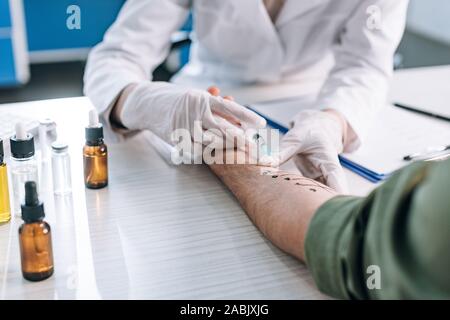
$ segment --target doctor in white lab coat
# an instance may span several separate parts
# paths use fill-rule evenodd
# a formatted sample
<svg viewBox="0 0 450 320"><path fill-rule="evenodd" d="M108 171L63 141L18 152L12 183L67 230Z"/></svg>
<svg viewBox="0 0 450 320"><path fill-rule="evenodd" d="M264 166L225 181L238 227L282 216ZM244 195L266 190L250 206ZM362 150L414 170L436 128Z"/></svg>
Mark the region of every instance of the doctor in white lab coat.
<svg viewBox="0 0 450 320"><path fill-rule="evenodd" d="M280 159L282 163L293 157L299 169L305 176L319 180L340 191L346 191L345 179L337 157L340 152L357 149L377 109L385 102L393 69L393 56L404 30L408 0L128 0L102 42L93 49L89 57L85 75L85 91L101 114L105 123L120 134L138 130L150 130L170 144L173 130L183 128L193 131L197 119L202 121L202 129L217 129L223 131L244 126L258 128L265 126L264 120L238 103L204 91L189 89L177 83L201 80L213 84L229 84L278 83L294 79L306 81L310 77L322 76L324 80L312 109L300 111L292 121L292 128L282 141ZM151 73L169 54L171 35L183 25L192 9L194 17L194 34L189 63L174 78L172 83L152 82Z"/></svg>

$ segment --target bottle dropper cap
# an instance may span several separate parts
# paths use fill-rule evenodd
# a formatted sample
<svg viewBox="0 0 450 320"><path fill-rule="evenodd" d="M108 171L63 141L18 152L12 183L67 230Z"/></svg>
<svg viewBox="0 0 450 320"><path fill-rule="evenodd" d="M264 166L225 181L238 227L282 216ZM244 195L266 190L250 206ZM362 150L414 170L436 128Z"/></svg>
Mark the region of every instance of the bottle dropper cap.
<svg viewBox="0 0 450 320"><path fill-rule="evenodd" d="M97 113L94 109L89 111L89 124L87 128L86 126L85 133L86 141L91 142L95 142L101 139L103 139L103 127L101 123L99 123L99 118Z"/></svg>
<svg viewBox="0 0 450 320"><path fill-rule="evenodd" d="M14 136L11 137L10 142L11 154L13 158L19 159L28 158L34 155L35 153L34 139L33 134L27 133L25 125L23 122L18 122L15 127L16 132Z"/></svg>
<svg viewBox="0 0 450 320"><path fill-rule="evenodd" d="M3 141L4 140L0 139L0 164L2 164L4 159L4 150Z"/></svg>
<svg viewBox="0 0 450 320"><path fill-rule="evenodd" d="M26 222L33 222L42 220L45 216L43 203L39 201L37 191L37 187L35 181L29 181L25 183L25 202L21 205L22 213L22 219Z"/></svg>

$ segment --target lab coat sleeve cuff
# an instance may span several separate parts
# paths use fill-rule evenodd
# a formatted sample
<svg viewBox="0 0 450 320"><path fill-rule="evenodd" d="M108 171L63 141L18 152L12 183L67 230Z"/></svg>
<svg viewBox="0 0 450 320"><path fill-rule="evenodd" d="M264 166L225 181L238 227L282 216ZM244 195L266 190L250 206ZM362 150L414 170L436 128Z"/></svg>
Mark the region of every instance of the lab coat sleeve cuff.
<svg viewBox="0 0 450 320"><path fill-rule="evenodd" d="M100 120L103 125L104 129L105 138L109 141L116 143L123 141L139 133L139 131L135 130L129 130L125 128L116 126L115 124L110 121L110 116L114 106L117 99L115 99L107 109L100 114Z"/></svg>
<svg viewBox="0 0 450 320"><path fill-rule="evenodd" d="M99 113L100 120L104 127L104 131L105 137L108 141L115 142L120 142L135 135L140 131L133 130L129 130L125 128L116 126L113 122L112 124L110 120L111 113L123 89L129 85L134 84L140 82L133 79L124 80L115 82L113 89L110 89L109 94L113 93L112 98L108 104L96 104L97 109Z"/></svg>

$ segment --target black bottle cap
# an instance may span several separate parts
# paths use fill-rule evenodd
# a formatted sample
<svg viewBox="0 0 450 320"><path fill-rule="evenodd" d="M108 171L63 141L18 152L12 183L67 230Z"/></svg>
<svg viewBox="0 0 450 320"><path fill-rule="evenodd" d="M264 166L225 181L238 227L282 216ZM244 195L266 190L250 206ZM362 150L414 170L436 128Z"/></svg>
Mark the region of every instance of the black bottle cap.
<svg viewBox="0 0 450 320"><path fill-rule="evenodd" d="M25 139L18 139L16 135L12 136L10 140L11 155L15 158L18 159L28 158L34 155L35 153L34 139L33 135L28 133Z"/></svg>
<svg viewBox="0 0 450 320"><path fill-rule="evenodd" d="M39 201L37 191L37 187L35 181L29 181L25 183L25 202L21 205L22 215L22 219L26 222L34 222L42 220L45 216L43 203Z"/></svg>
<svg viewBox="0 0 450 320"><path fill-rule="evenodd" d="M4 150L3 141L4 140L0 139L0 164L2 164L4 159Z"/></svg>
<svg viewBox="0 0 450 320"><path fill-rule="evenodd" d="M101 123L99 122L99 118L97 113L95 109L93 109L89 111L89 125L86 127L85 132L85 137L88 145L89 144L96 144L103 139L103 127Z"/></svg>
<svg viewBox="0 0 450 320"><path fill-rule="evenodd" d="M85 135L86 141L91 142L96 142L104 138L103 131L103 126L100 124L99 124L95 127L86 127L85 130Z"/></svg>

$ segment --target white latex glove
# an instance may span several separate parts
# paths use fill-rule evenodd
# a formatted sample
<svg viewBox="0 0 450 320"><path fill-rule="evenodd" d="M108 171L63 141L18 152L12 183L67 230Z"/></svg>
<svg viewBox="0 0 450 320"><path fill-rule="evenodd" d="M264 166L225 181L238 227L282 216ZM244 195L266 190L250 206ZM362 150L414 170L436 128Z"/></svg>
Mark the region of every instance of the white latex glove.
<svg viewBox="0 0 450 320"><path fill-rule="evenodd" d="M194 137L194 121L201 121L203 127L199 130L219 129L225 139L229 134L240 135L247 141L243 129L248 128L264 128L267 122L255 113L233 101L214 96L205 91L186 88L166 82L145 82L136 86L127 98L123 107L120 118L124 126L132 130L150 130L168 143L172 145L171 136L176 129L186 129L190 131L192 137Z"/></svg>
<svg viewBox="0 0 450 320"><path fill-rule="evenodd" d="M306 110L301 112L295 117L293 128L283 137L280 148L280 155L279 160L281 164L293 157L296 165L302 174L306 177L317 180L342 193L347 193L348 189L347 185L347 181L337 155L343 151L343 129L341 124L335 116L326 112L314 110Z"/></svg>

